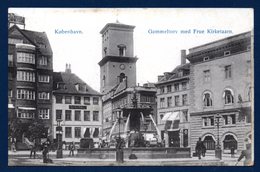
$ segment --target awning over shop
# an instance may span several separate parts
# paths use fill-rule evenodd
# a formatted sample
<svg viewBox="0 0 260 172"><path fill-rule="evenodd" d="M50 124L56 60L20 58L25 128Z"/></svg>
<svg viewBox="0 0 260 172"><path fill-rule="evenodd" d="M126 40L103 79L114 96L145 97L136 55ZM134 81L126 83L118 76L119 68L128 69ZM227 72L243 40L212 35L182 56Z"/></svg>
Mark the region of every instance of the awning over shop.
<svg viewBox="0 0 260 172"><path fill-rule="evenodd" d="M18 107L18 109L23 110L36 110L36 108L30 107Z"/></svg>
<svg viewBox="0 0 260 172"><path fill-rule="evenodd" d="M162 120L166 121L165 126L165 130L168 131L166 130L170 131L179 130L180 116L180 111L176 111L178 112L172 112L166 113Z"/></svg>
<svg viewBox="0 0 260 172"><path fill-rule="evenodd" d="M8 108L10 108L10 109L15 107L12 105L14 104L8 104Z"/></svg>
<svg viewBox="0 0 260 172"><path fill-rule="evenodd" d="M169 121L180 120L180 112L178 111L176 112L170 112L166 113L162 119L162 121Z"/></svg>

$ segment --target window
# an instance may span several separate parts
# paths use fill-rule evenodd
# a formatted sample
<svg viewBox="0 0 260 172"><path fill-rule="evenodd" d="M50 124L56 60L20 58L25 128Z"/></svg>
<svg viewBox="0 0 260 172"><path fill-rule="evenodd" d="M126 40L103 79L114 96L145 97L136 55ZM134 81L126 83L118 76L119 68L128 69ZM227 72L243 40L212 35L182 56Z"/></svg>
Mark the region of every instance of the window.
<svg viewBox="0 0 260 172"><path fill-rule="evenodd" d="M99 121L99 111L93 111L93 121Z"/></svg>
<svg viewBox="0 0 260 172"><path fill-rule="evenodd" d="M55 96L56 100L57 105L58 104L62 104L63 102L63 96L59 95L57 95Z"/></svg>
<svg viewBox="0 0 260 172"><path fill-rule="evenodd" d="M205 93L203 96L204 107L208 107L212 106L212 101L211 94L209 93Z"/></svg>
<svg viewBox="0 0 260 172"><path fill-rule="evenodd" d="M160 93L163 94L164 92L164 86L161 86L160 89Z"/></svg>
<svg viewBox="0 0 260 172"><path fill-rule="evenodd" d="M41 119L49 119L49 109L40 109L39 112L39 116L37 116Z"/></svg>
<svg viewBox="0 0 260 172"><path fill-rule="evenodd" d="M23 40L22 39L8 38L8 44L12 44L23 43Z"/></svg>
<svg viewBox="0 0 260 172"><path fill-rule="evenodd" d="M9 98L13 97L13 93L12 89L9 89L8 92L8 96Z"/></svg>
<svg viewBox="0 0 260 172"><path fill-rule="evenodd" d="M208 61L209 59L209 57L205 57L204 56L203 61Z"/></svg>
<svg viewBox="0 0 260 172"><path fill-rule="evenodd" d="M188 122L188 110L184 110L182 111L183 117L183 122Z"/></svg>
<svg viewBox="0 0 260 172"><path fill-rule="evenodd" d="M205 70L204 72L203 70L204 76L204 82L209 82L211 79L210 74L210 70Z"/></svg>
<svg viewBox="0 0 260 172"><path fill-rule="evenodd" d="M230 104L234 103L234 101L233 94L231 90L225 90L224 93L224 98L225 104Z"/></svg>
<svg viewBox="0 0 260 172"><path fill-rule="evenodd" d="M34 72L24 71L17 71L17 81L22 81L35 82L35 73Z"/></svg>
<svg viewBox="0 0 260 172"><path fill-rule="evenodd" d="M183 94L185 95L182 95L182 105L188 105L187 94Z"/></svg>
<svg viewBox="0 0 260 172"><path fill-rule="evenodd" d="M47 66L48 62L48 58L45 56L41 56L39 59L39 65Z"/></svg>
<svg viewBox="0 0 260 172"><path fill-rule="evenodd" d="M12 54L8 54L8 66L13 66L13 55Z"/></svg>
<svg viewBox="0 0 260 172"><path fill-rule="evenodd" d="M229 66L225 66L225 79L230 79L232 76L231 69L231 65L227 65Z"/></svg>
<svg viewBox="0 0 260 172"><path fill-rule="evenodd" d="M90 97L84 97L84 104L86 105L90 105Z"/></svg>
<svg viewBox="0 0 260 172"><path fill-rule="evenodd" d="M187 82L182 82L182 90L186 90L187 88Z"/></svg>
<svg viewBox="0 0 260 172"><path fill-rule="evenodd" d="M94 130L93 137L96 138L99 136L99 128L95 128Z"/></svg>
<svg viewBox="0 0 260 172"><path fill-rule="evenodd" d="M125 55L126 50L126 46L124 45L118 45L119 51L119 56L125 56L126 54Z"/></svg>
<svg viewBox="0 0 260 172"><path fill-rule="evenodd" d="M93 97L93 103L94 105L98 105L99 103L99 98L97 97Z"/></svg>
<svg viewBox="0 0 260 172"><path fill-rule="evenodd" d="M236 124L236 115L235 114L232 114L228 115L223 115L224 123L224 125L232 125Z"/></svg>
<svg viewBox="0 0 260 172"><path fill-rule="evenodd" d="M17 99L22 99L31 100L35 100L35 91L22 89L17 89Z"/></svg>
<svg viewBox="0 0 260 172"><path fill-rule="evenodd" d="M172 107L172 97L167 97L167 107Z"/></svg>
<svg viewBox="0 0 260 172"><path fill-rule="evenodd" d="M67 138L71 138L72 136L72 128L70 127L65 127L65 137Z"/></svg>
<svg viewBox="0 0 260 172"><path fill-rule="evenodd" d="M84 111L84 121L90 121L90 111Z"/></svg>
<svg viewBox="0 0 260 172"><path fill-rule="evenodd" d="M164 98L160 98L160 108L164 108L165 100Z"/></svg>
<svg viewBox="0 0 260 172"><path fill-rule="evenodd" d="M81 127L75 127L75 138L81 138Z"/></svg>
<svg viewBox="0 0 260 172"><path fill-rule="evenodd" d="M171 88L173 87L170 85L168 85L167 88L167 92L169 93L173 90Z"/></svg>
<svg viewBox="0 0 260 172"><path fill-rule="evenodd" d="M205 127L210 126L214 126L214 124L215 120L214 122L214 116L210 116L208 117L204 117L202 118L203 122L203 126Z"/></svg>
<svg viewBox="0 0 260 172"><path fill-rule="evenodd" d="M56 121L59 120L63 119L62 118L62 110L56 110Z"/></svg>
<svg viewBox="0 0 260 172"><path fill-rule="evenodd" d="M177 84L174 84L174 87L175 91L179 91L179 83L175 83Z"/></svg>
<svg viewBox="0 0 260 172"><path fill-rule="evenodd" d="M71 96L65 96L65 104L71 104L71 98L72 100Z"/></svg>
<svg viewBox="0 0 260 172"><path fill-rule="evenodd" d="M224 56L227 56L231 54L230 51L225 51L224 54Z"/></svg>
<svg viewBox="0 0 260 172"><path fill-rule="evenodd" d="M45 83L49 83L50 77L47 75L39 75L38 77L38 81L41 82Z"/></svg>
<svg viewBox="0 0 260 172"><path fill-rule="evenodd" d="M74 104L81 104L81 97L79 96L75 96L74 99Z"/></svg>
<svg viewBox="0 0 260 172"><path fill-rule="evenodd" d="M47 92L39 92L38 94L38 98L42 100L49 100L49 93Z"/></svg>
<svg viewBox="0 0 260 172"><path fill-rule="evenodd" d="M35 63L35 55L31 53L19 52L17 52L17 62L24 63L36 64Z"/></svg>
<svg viewBox="0 0 260 172"><path fill-rule="evenodd" d="M151 96L146 95L148 96L142 95L140 97L140 102L155 102L155 97ZM124 100L124 104L127 104L127 100L126 97Z"/></svg>
<svg viewBox="0 0 260 172"><path fill-rule="evenodd" d="M248 96L247 94L248 98L248 101L251 101L252 97L252 87L250 86L248 90L248 94L247 92Z"/></svg>
<svg viewBox="0 0 260 172"><path fill-rule="evenodd" d="M57 83L57 89L66 89L65 83L59 82L61 83Z"/></svg>
<svg viewBox="0 0 260 172"><path fill-rule="evenodd" d="M75 121L81 121L81 111L76 110L75 113Z"/></svg>
<svg viewBox="0 0 260 172"><path fill-rule="evenodd" d="M71 121L71 110L65 110L65 121Z"/></svg>
<svg viewBox="0 0 260 172"><path fill-rule="evenodd" d="M179 106L180 105L179 96L175 96L175 106Z"/></svg>
<svg viewBox="0 0 260 172"><path fill-rule="evenodd" d="M35 112L30 110L26 111L28 110L18 110L17 117L18 118L24 118L31 119L35 117Z"/></svg>

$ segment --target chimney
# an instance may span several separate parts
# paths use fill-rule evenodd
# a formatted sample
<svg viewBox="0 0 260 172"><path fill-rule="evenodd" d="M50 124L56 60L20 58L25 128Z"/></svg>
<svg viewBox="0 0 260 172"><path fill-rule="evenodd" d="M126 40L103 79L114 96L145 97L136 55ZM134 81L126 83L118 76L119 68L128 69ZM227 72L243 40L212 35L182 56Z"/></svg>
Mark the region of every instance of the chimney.
<svg viewBox="0 0 260 172"><path fill-rule="evenodd" d="M71 73L71 65L66 63L66 67L65 72L67 73Z"/></svg>
<svg viewBox="0 0 260 172"><path fill-rule="evenodd" d="M181 65L187 64L186 63L186 50L181 50Z"/></svg>

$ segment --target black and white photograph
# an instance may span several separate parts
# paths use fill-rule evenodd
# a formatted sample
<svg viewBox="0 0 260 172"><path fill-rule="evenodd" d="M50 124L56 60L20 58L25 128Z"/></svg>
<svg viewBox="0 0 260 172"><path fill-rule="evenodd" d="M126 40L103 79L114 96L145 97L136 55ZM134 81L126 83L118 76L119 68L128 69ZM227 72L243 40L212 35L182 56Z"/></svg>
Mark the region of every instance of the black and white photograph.
<svg viewBox="0 0 260 172"><path fill-rule="evenodd" d="M254 166L254 160L254 10L250 8L8 8L8 139L8 166Z"/></svg>

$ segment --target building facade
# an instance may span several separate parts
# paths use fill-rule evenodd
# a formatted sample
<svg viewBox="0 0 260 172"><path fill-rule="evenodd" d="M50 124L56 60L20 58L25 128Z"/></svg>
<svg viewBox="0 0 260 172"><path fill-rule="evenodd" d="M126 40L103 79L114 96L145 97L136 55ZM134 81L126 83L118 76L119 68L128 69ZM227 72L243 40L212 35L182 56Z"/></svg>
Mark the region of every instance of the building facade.
<svg viewBox="0 0 260 172"><path fill-rule="evenodd" d="M158 76L158 82L156 83L157 91L157 116L158 126L161 132L162 139L165 139L165 147L186 147L190 146L190 128L189 121L190 123L189 110L189 93L190 89L189 86L190 64L186 64L186 51L182 49L181 54L181 65L177 66L172 72L166 72L162 75Z"/></svg>
<svg viewBox="0 0 260 172"><path fill-rule="evenodd" d="M252 36L251 32L247 32L203 45L189 49L189 53L187 56L191 64L190 69L190 100L191 144L192 150L194 150L198 138L201 137L205 145L208 150L214 150L219 141L219 143L224 153L229 152L232 146L237 151L244 149L245 142L251 142L253 135L252 121L253 97L253 59L251 47L252 43Z"/></svg>
<svg viewBox="0 0 260 172"><path fill-rule="evenodd" d="M94 90L71 71L70 65L66 65L66 72L54 72L53 77L54 77L53 88L53 122L52 120L53 128L53 138L56 139L57 137L57 132L58 122L60 122L63 131L62 140L68 143L74 142L77 144L79 144L81 138L93 138L94 142L98 142L102 131L102 109L101 94Z"/></svg>
<svg viewBox="0 0 260 172"><path fill-rule="evenodd" d="M137 59L134 55L134 46L133 34L135 26L127 25L119 23L107 23L101 31L102 37L102 59L99 63L100 67L100 91L103 95L102 99L103 105L103 135L109 139L110 137L119 133L125 134L135 129L140 131L145 128L140 129L140 125L146 123L147 125L146 131L149 129L149 123L153 122L149 118L150 113L156 121L156 107L155 98L156 90L153 84L147 84L143 86L136 86L136 63ZM129 124L126 119L130 116L125 110L123 113L123 122L118 125L115 124L117 120L117 113L118 109L125 109L133 106L132 98L135 96L138 102L138 107L145 107L149 108L149 113L145 114L141 123L139 118L141 114L132 114ZM126 123L131 126L126 129ZM139 125L134 126L135 123ZM119 131L121 127L121 131Z"/></svg>
<svg viewBox="0 0 260 172"><path fill-rule="evenodd" d="M53 69L53 53L47 36L45 32L38 32L29 30L21 29L16 25L12 25L8 31L8 95L9 99L8 106L8 111L9 127L11 127L15 122L19 122L19 126L15 126L16 132L15 136L18 142L24 142L24 138L30 136L26 134L31 123L36 120L39 120L44 123L45 129L41 137L47 137L50 132L51 134L52 108L52 95L53 75L52 77ZM14 134L11 128L9 128L10 134Z"/></svg>

